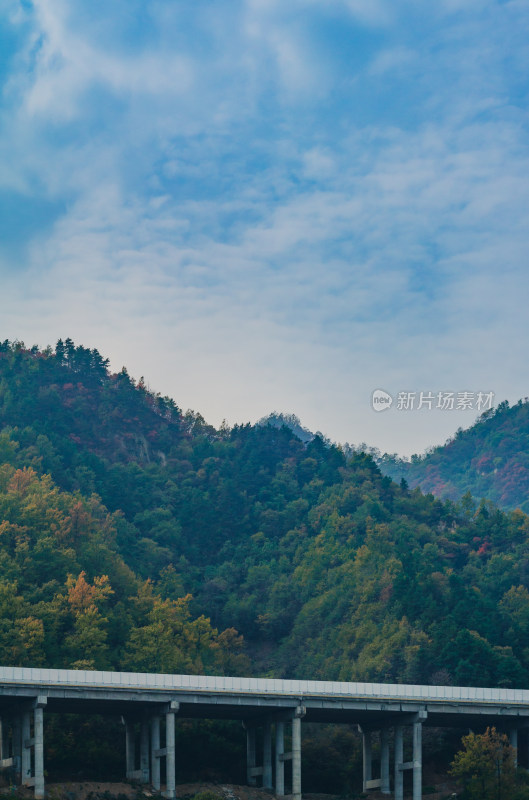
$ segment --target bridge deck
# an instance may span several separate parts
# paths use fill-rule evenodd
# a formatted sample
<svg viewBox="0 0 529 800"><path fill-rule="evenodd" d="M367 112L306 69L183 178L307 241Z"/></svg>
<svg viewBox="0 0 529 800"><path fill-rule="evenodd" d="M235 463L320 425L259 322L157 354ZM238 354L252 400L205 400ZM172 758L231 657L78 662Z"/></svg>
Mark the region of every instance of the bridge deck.
<svg viewBox="0 0 529 800"><path fill-rule="evenodd" d="M250 696L268 696L326 700L330 698L400 701L426 703L448 703L458 705L473 704L518 706L529 710L529 690L497 688L436 686L399 684L322 681L164 674L9 667L0 667L0 693L9 686L34 686L70 689L74 688L100 691L125 690L159 693L181 693Z"/></svg>
<svg viewBox="0 0 529 800"><path fill-rule="evenodd" d="M46 695L48 711L86 713L88 704L94 713L120 714L131 713L132 707L151 706L173 700L179 701L181 717L203 718L250 719L289 710L303 705L306 720L320 722L354 722L373 725L387 717L416 713L421 709L427 712L426 724L451 726L472 725L486 717L494 724L501 724L501 718L529 717L529 691L495 688L435 686L208 676L182 675L8 667L0 667L0 707L11 703L17 698Z"/></svg>

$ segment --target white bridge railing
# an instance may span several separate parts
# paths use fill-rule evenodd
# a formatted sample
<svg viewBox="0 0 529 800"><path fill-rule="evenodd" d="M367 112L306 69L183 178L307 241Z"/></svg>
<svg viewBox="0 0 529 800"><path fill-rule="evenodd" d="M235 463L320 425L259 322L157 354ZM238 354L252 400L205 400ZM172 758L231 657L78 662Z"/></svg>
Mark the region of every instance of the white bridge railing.
<svg viewBox="0 0 529 800"><path fill-rule="evenodd" d="M420 701L432 703L439 702L468 703L477 702L529 706L529 690L496 688L436 686L397 684L298 680L190 675L183 675L34 668L0 667L0 692L3 685L74 686L106 689L111 688L134 689L156 691L210 692L222 694L268 695L294 697L333 697Z"/></svg>

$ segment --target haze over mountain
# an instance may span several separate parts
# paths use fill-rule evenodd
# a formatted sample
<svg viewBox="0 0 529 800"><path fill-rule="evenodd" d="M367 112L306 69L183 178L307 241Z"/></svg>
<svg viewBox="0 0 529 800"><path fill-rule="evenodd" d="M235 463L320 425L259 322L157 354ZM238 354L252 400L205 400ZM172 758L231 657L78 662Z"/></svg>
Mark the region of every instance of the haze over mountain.
<svg viewBox="0 0 529 800"><path fill-rule="evenodd" d="M347 456L361 451L371 455L383 473L399 483L403 478L410 488L420 487L424 493L431 493L436 497L457 501L467 492L477 499L486 498L506 510L519 508L527 513L529 509L529 402L526 398L511 406L507 400L483 413L475 424L466 429L459 428L445 444L429 448L424 454L403 458L394 453L382 452L366 443L356 444L339 444ZM260 421L278 426L283 423L304 441L311 441L316 435L304 427L296 415L274 413Z"/></svg>
<svg viewBox="0 0 529 800"><path fill-rule="evenodd" d="M447 498L455 501L468 492L477 498L487 498L506 510L519 508L529 513L529 402L526 398L511 406L505 400L494 409L485 412L475 424L465 430L460 429L444 445L431 448L423 455L416 455L408 459L401 459L396 455L373 453L381 470L395 480L405 479L412 488L419 486L423 492L432 492L436 497Z"/></svg>

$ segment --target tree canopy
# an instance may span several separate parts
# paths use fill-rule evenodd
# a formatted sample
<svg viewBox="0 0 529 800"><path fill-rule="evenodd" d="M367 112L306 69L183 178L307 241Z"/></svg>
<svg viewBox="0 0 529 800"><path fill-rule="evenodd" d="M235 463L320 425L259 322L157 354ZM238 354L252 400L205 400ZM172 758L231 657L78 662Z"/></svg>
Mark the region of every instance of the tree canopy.
<svg viewBox="0 0 529 800"><path fill-rule="evenodd" d="M0 659L8 664L77 665L111 668L236 672L276 676L510 686L526 686L529 678L529 519L522 511L502 512L489 501L477 502L468 494L455 501L443 501L385 477L369 454L343 451L317 435L303 441L275 414L273 422L214 429L197 412L183 412L173 400L156 395L124 370L112 375L102 355L67 340L43 351L7 341L0 348Z"/></svg>

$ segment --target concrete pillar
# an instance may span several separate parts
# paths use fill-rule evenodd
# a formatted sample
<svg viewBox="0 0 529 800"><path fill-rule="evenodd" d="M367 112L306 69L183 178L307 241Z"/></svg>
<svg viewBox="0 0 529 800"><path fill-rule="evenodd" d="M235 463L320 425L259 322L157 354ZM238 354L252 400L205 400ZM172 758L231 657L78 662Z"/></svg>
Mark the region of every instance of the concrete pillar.
<svg viewBox="0 0 529 800"><path fill-rule="evenodd" d="M140 759L141 781L143 783L148 784L150 776L149 761L149 726L148 722L144 720L141 724L140 743Z"/></svg>
<svg viewBox="0 0 529 800"><path fill-rule="evenodd" d="M170 800L174 800L176 793L176 771L175 748L175 712L172 710L166 713L166 790L163 796Z"/></svg>
<svg viewBox="0 0 529 800"><path fill-rule="evenodd" d="M160 756L156 754L160 749L160 716L154 716L151 720L151 779L153 787L156 791L160 791Z"/></svg>
<svg viewBox="0 0 529 800"><path fill-rule="evenodd" d="M284 762L283 758L284 754L284 722L277 722L275 728L275 792L276 796L284 796L285 792L284 779Z"/></svg>
<svg viewBox="0 0 529 800"><path fill-rule="evenodd" d="M301 720L300 716L295 716L292 721L292 794L293 800L301 800Z"/></svg>
<svg viewBox="0 0 529 800"><path fill-rule="evenodd" d="M125 722L126 744L126 778L129 780L133 779L133 775L135 770L135 730L134 725L131 721L127 720Z"/></svg>
<svg viewBox="0 0 529 800"><path fill-rule="evenodd" d="M9 740L9 726L7 717L2 717L4 718L0 718L0 760L7 759L11 756Z"/></svg>
<svg viewBox="0 0 529 800"><path fill-rule="evenodd" d="M422 722L416 721L413 725L413 800L421 800L422 796Z"/></svg>
<svg viewBox="0 0 529 800"><path fill-rule="evenodd" d="M263 788L268 789L273 789L272 763L272 739L271 724L268 720L264 725L263 738Z"/></svg>
<svg viewBox="0 0 529 800"><path fill-rule="evenodd" d="M404 783L403 780L404 777L402 769L403 761L403 727L399 725L395 727L395 739L394 743L395 753L395 762L394 766L395 770L395 777L394 796L395 800L403 800L404 795L403 788Z"/></svg>
<svg viewBox="0 0 529 800"><path fill-rule="evenodd" d="M389 739L389 732L387 728L381 729L380 740L380 762L381 784L381 794L390 794L390 762Z"/></svg>
<svg viewBox="0 0 529 800"><path fill-rule="evenodd" d="M363 753L363 792L367 792L367 782L372 780L372 748L371 731L362 731Z"/></svg>
<svg viewBox="0 0 529 800"><path fill-rule="evenodd" d="M514 757L515 767L518 767L518 729L511 729L509 733L509 738L510 744L514 749Z"/></svg>
<svg viewBox="0 0 529 800"><path fill-rule="evenodd" d="M256 777L250 772L256 767L256 731L254 727L247 724L246 730L247 738L247 782L249 786L256 786Z"/></svg>
<svg viewBox="0 0 529 800"><path fill-rule="evenodd" d="M13 722L13 739L12 744L14 768L16 781L20 783L22 782L21 775L21 771L22 767L21 762L22 738L22 722L21 715L16 713Z"/></svg>
<svg viewBox="0 0 529 800"><path fill-rule="evenodd" d="M32 776L31 773L31 725L30 712L25 710L22 715L22 727L21 736L22 740L21 745L21 781L22 785L27 785Z"/></svg>
<svg viewBox="0 0 529 800"><path fill-rule="evenodd" d="M45 796L44 761L44 738L43 715L43 706L39 704L34 708L34 763L35 775L34 794L35 800L42 800Z"/></svg>

